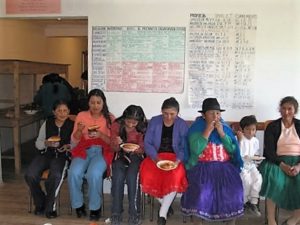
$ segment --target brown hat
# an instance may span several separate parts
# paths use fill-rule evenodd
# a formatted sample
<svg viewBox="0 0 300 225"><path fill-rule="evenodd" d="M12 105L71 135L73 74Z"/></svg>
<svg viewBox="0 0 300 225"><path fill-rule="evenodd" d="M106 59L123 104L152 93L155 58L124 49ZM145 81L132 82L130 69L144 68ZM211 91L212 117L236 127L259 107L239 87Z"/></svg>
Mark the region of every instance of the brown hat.
<svg viewBox="0 0 300 225"><path fill-rule="evenodd" d="M222 112L226 110L220 108L220 105L216 98L207 98L203 101L202 106L202 110L200 110L197 112L204 113L209 110L218 110Z"/></svg>

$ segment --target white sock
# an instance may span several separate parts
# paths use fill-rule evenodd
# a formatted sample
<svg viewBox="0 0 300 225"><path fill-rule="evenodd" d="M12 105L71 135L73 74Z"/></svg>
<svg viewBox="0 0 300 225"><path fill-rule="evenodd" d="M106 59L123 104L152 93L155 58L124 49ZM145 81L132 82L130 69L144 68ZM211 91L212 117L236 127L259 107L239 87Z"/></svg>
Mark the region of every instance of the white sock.
<svg viewBox="0 0 300 225"><path fill-rule="evenodd" d="M257 205L258 203L258 198L252 197L250 201L251 204Z"/></svg>
<svg viewBox="0 0 300 225"><path fill-rule="evenodd" d="M166 195L162 198L162 201L160 209L159 214L160 217L164 217L166 220L167 216L167 213L173 201L176 196L177 192L172 192Z"/></svg>

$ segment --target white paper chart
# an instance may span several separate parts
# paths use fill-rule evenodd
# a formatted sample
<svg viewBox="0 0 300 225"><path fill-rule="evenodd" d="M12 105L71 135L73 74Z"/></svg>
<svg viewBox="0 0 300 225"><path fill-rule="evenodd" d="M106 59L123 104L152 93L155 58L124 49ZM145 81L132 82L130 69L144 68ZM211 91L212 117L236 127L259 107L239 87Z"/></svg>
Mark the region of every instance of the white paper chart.
<svg viewBox="0 0 300 225"><path fill-rule="evenodd" d="M169 93L182 93L184 85L184 70L186 27L167 27L115 26L111 27L103 26L94 26L92 29L92 65L91 88L99 88L105 91L112 92L134 92Z"/></svg>
<svg viewBox="0 0 300 225"><path fill-rule="evenodd" d="M190 19L188 43L188 75L189 85L188 90L189 104L194 108L201 108L203 100L208 97L216 97L223 108L240 109L251 108L254 104L253 94L254 76L255 48L255 42L257 26L257 15L227 14L190 14Z"/></svg>

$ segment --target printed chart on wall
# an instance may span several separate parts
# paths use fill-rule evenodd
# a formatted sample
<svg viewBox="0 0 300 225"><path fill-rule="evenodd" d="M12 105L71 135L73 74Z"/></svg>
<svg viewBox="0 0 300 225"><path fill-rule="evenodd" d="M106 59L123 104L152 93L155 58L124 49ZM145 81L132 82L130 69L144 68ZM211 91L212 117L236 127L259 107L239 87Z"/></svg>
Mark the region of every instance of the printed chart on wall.
<svg viewBox="0 0 300 225"><path fill-rule="evenodd" d="M257 24L257 15L225 14L190 14L190 22L188 44L188 71L189 75L188 80L189 89L188 90L189 104L194 108L201 108L202 102L206 97L217 97L223 108L230 109L241 109L252 108L254 104L253 90L254 86L255 43Z"/></svg>
<svg viewBox="0 0 300 225"><path fill-rule="evenodd" d="M184 69L185 47L185 39L186 29L183 27L149 27L131 26L127 27L121 26L115 26L111 27L103 26L94 26L92 29L92 69L91 84L92 88L99 88L105 91L112 92L136 92L159 93L182 93L184 85Z"/></svg>

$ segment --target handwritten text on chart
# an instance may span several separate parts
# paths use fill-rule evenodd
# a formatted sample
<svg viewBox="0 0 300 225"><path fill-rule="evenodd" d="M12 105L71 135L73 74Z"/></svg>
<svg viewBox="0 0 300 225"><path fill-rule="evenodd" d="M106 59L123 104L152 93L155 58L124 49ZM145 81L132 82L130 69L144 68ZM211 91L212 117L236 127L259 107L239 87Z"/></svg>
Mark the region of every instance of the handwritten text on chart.
<svg viewBox="0 0 300 225"><path fill-rule="evenodd" d="M218 14L190 14L190 25L188 43L188 60L189 82L189 102L191 106L197 108L201 107L203 99L210 97L216 97L224 108L241 109L253 107L254 102L253 97L254 70L255 52L256 23L257 15Z"/></svg>
<svg viewBox="0 0 300 225"><path fill-rule="evenodd" d="M92 30L92 88L100 88L106 91L135 92L179 93L183 92L184 80L185 33L185 28L181 27L110 27L94 26Z"/></svg>

